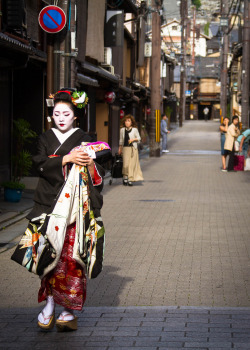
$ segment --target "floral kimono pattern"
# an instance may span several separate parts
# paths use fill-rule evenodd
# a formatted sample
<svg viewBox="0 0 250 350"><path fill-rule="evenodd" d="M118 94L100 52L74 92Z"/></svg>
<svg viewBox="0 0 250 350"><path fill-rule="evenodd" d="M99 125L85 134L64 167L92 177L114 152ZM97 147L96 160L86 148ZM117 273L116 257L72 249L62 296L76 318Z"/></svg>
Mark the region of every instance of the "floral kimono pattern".
<svg viewBox="0 0 250 350"><path fill-rule="evenodd" d="M75 231L72 257L82 268L86 268L89 278L94 278L102 271L102 266L104 247L104 235L105 233L101 217L95 217L91 206L89 195L89 178L87 168L78 166L74 164L57 200L52 213L47 215L45 214L31 220L19 244L11 258L15 261L24 266L30 271L43 277L55 268L61 256L68 226L75 224ZM87 143L83 143L80 147L90 146L95 151L109 149L108 145L104 143L97 143L91 144Z"/></svg>

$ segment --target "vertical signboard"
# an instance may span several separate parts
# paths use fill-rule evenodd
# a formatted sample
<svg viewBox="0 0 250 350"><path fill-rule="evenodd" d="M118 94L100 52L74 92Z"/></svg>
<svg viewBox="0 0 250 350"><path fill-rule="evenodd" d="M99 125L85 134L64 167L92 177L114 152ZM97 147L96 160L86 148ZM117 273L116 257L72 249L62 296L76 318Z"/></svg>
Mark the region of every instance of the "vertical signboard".
<svg viewBox="0 0 250 350"><path fill-rule="evenodd" d="M144 56L147 57L151 57L152 55L152 44L151 42L147 42L145 43Z"/></svg>
<svg viewBox="0 0 250 350"><path fill-rule="evenodd" d="M115 11L111 10L106 12L106 18L104 34L104 46L107 47L114 47L118 46L122 47L123 46L124 34L124 11L120 10Z"/></svg>

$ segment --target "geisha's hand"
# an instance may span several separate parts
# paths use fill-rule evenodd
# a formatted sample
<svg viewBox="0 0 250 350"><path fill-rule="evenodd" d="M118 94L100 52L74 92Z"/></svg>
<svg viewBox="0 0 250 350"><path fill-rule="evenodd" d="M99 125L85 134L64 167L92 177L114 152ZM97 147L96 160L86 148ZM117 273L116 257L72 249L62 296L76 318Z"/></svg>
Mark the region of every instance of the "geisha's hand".
<svg viewBox="0 0 250 350"><path fill-rule="evenodd" d="M94 175L95 177L94 173L95 165L93 159L87 156L88 160L87 158L87 164L86 164L88 167L89 172L92 178L94 179Z"/></svg>
<svg viewBox="0 0 250 350"><path fill-rule="evenodd" d="M89 167L93 167L94 166L94 162L92 158L88 156L90 155L86 154L88 153L84 153L84 163L85 163L84 165Z"/></svg>
<svg viewBox="0 0 250 350"><path fill-rule="evenodd" d="M94 163L93 159L88 156L88 154L79 149L73 151L69 154L64 156L63 159L62 164L63 166L67 164L68 163L75 163L76 165L83 166L91 166L91 164L95 164Z"/></svg>

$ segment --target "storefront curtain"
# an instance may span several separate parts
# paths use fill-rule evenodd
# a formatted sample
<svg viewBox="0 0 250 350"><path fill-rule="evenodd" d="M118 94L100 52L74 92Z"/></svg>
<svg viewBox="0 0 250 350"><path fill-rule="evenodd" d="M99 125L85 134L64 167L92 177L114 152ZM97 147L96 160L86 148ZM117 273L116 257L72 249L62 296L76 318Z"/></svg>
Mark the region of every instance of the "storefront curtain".
<svg viewBox="0 0 250 350"><path fill-rule="evenodd" d="M99 62L103 62L104 58L104 32L105 10L105 0L92 0L88 2L88 14L87 33L86 52L86 56L88 56L95 59Z"/></svg>

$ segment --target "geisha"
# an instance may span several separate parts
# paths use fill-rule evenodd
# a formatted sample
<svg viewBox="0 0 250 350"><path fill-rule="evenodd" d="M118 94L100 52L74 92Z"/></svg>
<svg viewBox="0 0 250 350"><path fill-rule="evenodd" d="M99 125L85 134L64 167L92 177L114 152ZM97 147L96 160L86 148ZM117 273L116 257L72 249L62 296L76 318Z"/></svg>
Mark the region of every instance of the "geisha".
<svg viewBox="0 0 250 350"><path fill-rule="evenodd" d="M53 101L53 118L55 126L41 135L38 141L37 154L32 158L39 175L39 179L34 198L34 207L28 215L29 225L25 233L26 244L20 243L13 255L18 255L32 238L42 238L38 244L37 256L34 252L34 244L31 248L30 253L22 255L22 265L33 272L37 263L38 267L38 256L43 251L41 247L46 246L45 241L53 248L54 259L48 261L43 267L42 273L38 273L41 278L41 285L38 295L38 302L46 301L46 305L38 316L38 326L45 330L52 329L55 323L59 331L77 330L77 319L73 310L82 310L86 297L86 264L88 252L84 251L80 252L81 245L80 238L83 242L85 236L80 235L83 226L87 227L91 235L91 218L100 218L100 212L103 202L101 192L103 185L104 169L95 160L95 151L109 149L108 144L90 143L91 138L80 129L74 127L75 115L76 108L84 108L87 102L87 97L85 93L68 90L61 90L51 97ZM95 254L96 263L102 266L104 233L101 238L101 248ZM62 305L64 309L56 320L55 315L55 304ZM80 205L78 195L81 188L84 196L83 205ZM95 221L92 230L96 231L98 226ZM79 221L79 207L83 207L80 217ZM69 205L62 200L71 201ZM45 226L45 232L41 233Z"/></svg>

